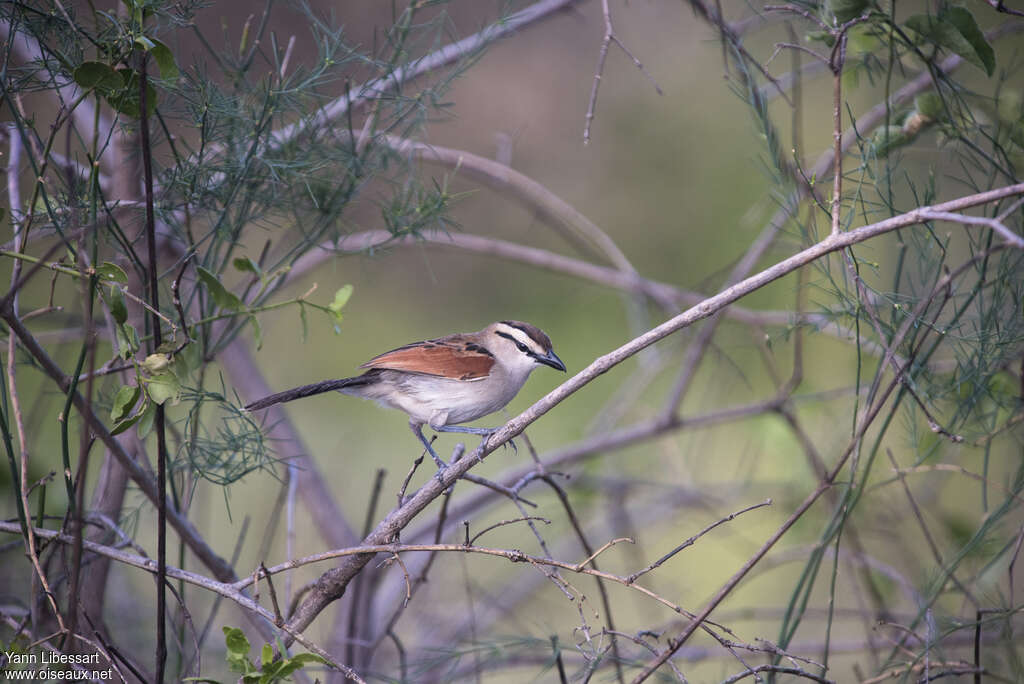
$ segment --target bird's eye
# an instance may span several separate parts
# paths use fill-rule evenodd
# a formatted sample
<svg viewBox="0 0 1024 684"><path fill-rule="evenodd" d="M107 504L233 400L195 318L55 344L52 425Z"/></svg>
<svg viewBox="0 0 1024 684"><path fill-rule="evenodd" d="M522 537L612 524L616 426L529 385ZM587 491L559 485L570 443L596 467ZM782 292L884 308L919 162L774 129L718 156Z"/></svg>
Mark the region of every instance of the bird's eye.
<svg viewBox="0 0 1024 684"><path fill-rule="evenodd" d="M524 353L528 353L528 348L523 344L519 342L516 342L516 345L519 351Z"/></svg>

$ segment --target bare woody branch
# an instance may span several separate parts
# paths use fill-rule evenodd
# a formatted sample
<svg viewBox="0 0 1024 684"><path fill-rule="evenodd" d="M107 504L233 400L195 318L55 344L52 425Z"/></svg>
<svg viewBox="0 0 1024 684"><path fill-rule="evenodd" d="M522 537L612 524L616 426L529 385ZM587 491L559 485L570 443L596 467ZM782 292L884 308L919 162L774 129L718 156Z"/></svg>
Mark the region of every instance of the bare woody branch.
<svg viewBox="0 0 1024 684"><path fill-rule="evenodd" d="M710 316L744 296L828 254L893 231L924 222L922 214L932 211L958 212L976 206L1024 194L1024 183L959 198L931 207L924 207L883 221L828 237L816 244L736 284L599 358L506 424L478 447L474 455L482 458L504 443L518 435L528 426L571 395L613 367L647 347L677 331ZM392 511L363 542L366 546L386 544L421 511L476 463L476 458L468 457L448 468L417 491L405 505ZM372 557L367 555L349 556L337 567L323 574L291 620L288 625L297 631L304 630L324 608L343 593L348 583Z"/></svg>

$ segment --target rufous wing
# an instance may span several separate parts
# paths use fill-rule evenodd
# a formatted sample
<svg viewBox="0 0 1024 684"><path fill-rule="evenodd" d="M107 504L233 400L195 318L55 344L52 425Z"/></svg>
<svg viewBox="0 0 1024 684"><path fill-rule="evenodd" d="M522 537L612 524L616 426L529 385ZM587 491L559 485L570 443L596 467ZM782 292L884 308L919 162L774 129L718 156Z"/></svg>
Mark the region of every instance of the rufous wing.
<svg viewBox="0 0 1024 684"><path fill-rule="evenodd" d="M477 380L488 376L495 360L487 350L471 341L459 340L433 340L406 345L384 353L363 364L361 368L378 369L386 369L416 373L465 381Z"/></svg>

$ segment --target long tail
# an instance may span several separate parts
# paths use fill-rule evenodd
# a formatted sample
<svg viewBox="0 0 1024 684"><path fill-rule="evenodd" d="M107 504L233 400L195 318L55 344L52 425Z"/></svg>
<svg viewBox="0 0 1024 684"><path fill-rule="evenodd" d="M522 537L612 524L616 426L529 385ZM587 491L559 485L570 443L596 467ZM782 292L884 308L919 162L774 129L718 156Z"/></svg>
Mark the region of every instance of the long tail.
<svg viewBox="0 0 1024 684"><path fill-rule="evenodd" d="M263 409L274 405L314 395L338 390L350 386L364 384L368 381L364 375L350 378L327 380L316 383L301 386L285 391L270 395L245 406L245 410L252 411Z"/></svg>

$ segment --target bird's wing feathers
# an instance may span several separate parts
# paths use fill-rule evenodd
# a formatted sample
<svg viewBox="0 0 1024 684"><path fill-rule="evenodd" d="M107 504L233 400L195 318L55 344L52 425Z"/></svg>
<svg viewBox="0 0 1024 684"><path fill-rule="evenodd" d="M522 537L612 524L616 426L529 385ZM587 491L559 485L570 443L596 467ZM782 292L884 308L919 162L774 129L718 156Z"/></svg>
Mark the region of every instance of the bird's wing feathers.
<svg viewBox="0 0 1024 684"><path fill-rule="evenodd" d="M464 381L478 380L488 376L495 361L494 356L482 346L458 336L451 336L447 338L414 343L389 351L375 357L360 367L372 369L385 369L429 375Z"/></svg>

